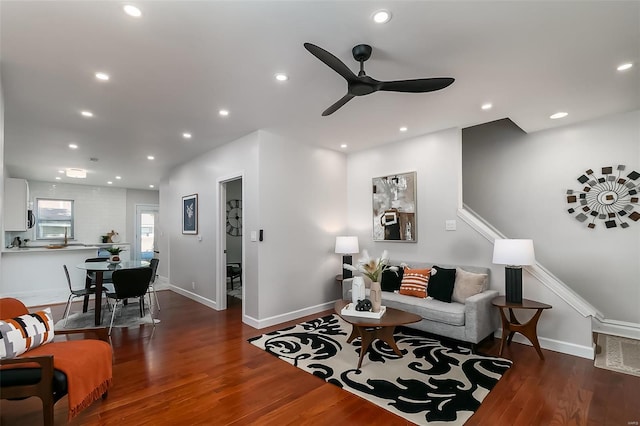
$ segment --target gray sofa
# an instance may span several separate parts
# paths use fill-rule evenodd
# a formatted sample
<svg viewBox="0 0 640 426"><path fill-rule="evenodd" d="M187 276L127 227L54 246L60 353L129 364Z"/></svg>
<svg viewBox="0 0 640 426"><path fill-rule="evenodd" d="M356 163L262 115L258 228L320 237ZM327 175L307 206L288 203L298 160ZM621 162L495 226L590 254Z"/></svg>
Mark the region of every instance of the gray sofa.
<svg viewBox="0 0 640 426"><path fill-rule="evenodd" d="M490 336L499 328L499 312L490 302L500 294L494 290L486 290L481 293L469 297L464 304L456 302L449 303L429 298L425 299L384 291L382 293L382 304L385 306L415 313L424 318L420 321L406 326L460 341L471 343L474 351L477 343ZM488 287L490 287L490 272L489 268L457 265L461 269L474 273L488 274ZM344 279L343 284L343 299L351 301L351 279ZM411 268L428 268L434 265L429 263L407 262ZM444 268L455 268L455 265L436 264ZM390 261L389 265L400 265L400 261Z"/></svg>

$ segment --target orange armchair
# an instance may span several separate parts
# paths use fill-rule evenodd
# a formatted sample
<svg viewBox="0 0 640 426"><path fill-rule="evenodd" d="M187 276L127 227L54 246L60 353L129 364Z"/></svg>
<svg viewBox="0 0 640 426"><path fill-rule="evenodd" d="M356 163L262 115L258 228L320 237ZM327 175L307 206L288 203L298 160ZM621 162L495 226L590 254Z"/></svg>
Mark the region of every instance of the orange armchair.
<svg viewBox="0 0 640 426"><path fill-rule="evenodd" d="M5 399L21 399L37 395L43 402L44 425L54 425L54 404L65 395L69 395L69 418L73 417L101 396L105 398L112 379L112 352L106 328L94 329L70 330L54 331L58 335L67 335L80 333L96 335L99 340L70 340L45 344L30 350L16 358L0 360L0 398ZM4 298L0 300L0 319L15 318L29 313L24 304L17 299Z"/></svg>

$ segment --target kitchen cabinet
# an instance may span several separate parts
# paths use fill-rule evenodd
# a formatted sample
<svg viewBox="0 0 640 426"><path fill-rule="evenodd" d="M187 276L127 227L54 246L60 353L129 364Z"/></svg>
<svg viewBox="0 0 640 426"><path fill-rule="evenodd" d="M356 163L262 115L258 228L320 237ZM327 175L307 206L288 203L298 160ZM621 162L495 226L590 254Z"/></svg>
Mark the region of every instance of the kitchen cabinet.
<svg viewBox="0 0 640 426"><path fill-rule="evenodd" d="M27 214L29 191L27 181L23 179L7 178L4 183L4 227L5 231L26 231L28 227L27 222Z"/></svg>

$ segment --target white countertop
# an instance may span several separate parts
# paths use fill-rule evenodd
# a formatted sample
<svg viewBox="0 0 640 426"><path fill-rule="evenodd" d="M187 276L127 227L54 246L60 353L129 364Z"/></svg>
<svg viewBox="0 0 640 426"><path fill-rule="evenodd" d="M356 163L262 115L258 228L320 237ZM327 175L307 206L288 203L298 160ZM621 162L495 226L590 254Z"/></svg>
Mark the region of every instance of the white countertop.
<svg viewBox="0 0 640 426"><path fill-rule="evenodd" d="M22 253L45 252L65 252L70 251L89 250L96 251L101 247L95 246L74 245L55 249L44 246L36 246L20 248L2 248L2 254L15 253Z"/></svg>

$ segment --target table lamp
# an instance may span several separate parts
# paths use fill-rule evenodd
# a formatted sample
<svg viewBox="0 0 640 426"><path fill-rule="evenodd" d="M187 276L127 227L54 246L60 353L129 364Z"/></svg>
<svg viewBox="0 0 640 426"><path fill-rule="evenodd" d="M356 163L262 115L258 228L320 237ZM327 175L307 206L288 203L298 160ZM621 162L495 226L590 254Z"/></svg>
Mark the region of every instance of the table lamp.
<svg viewBox="0 0 640 426"><path fill-rule="evenodd" d="M352 254L359 253L358 236L337 236L335 246L335 253L339 254L343 254L343 264L345 263L351 265L352 263ZM353 276L352 271L347 270L343 268L343 279L352 278Z"/></svg>
<svg viewBox="0 0 640 426"><path fill-rule="evenodd" d="M535 264L535 257L533 243L532 239L496 239L494 244L493 263L498 264L505 265L505 298L508 303L522 303L522 266Z"/></svg>

